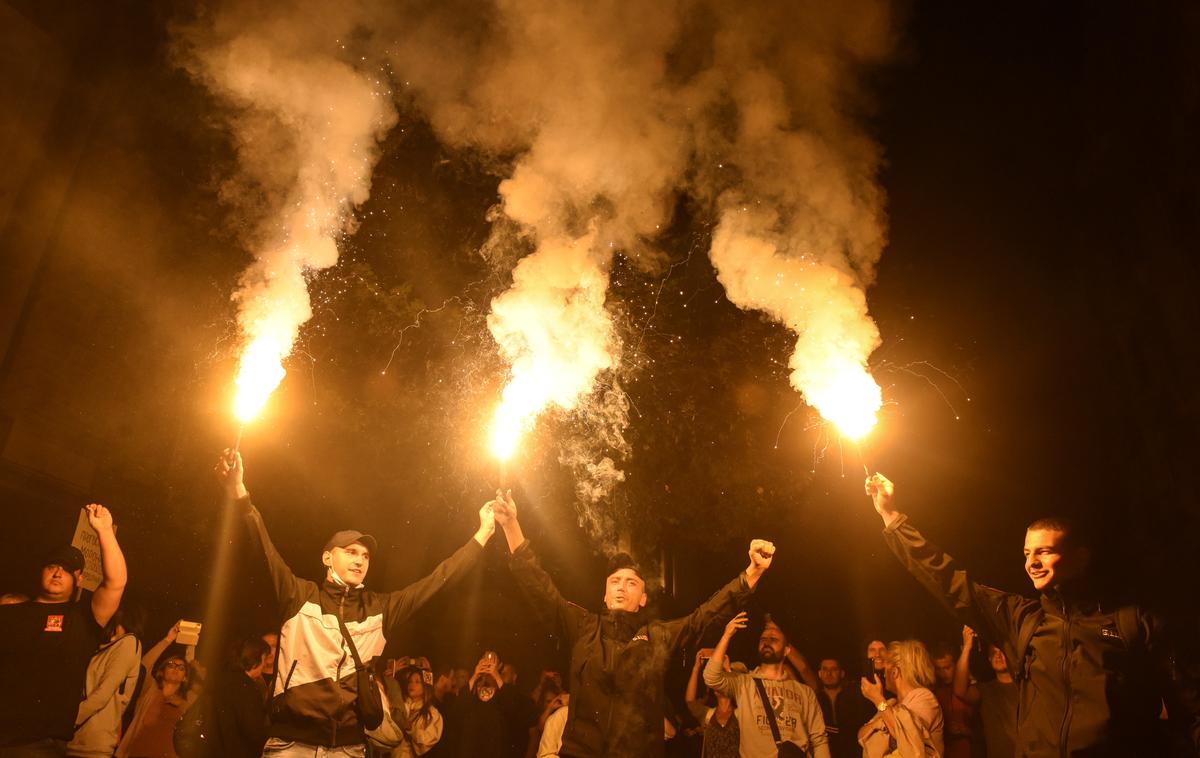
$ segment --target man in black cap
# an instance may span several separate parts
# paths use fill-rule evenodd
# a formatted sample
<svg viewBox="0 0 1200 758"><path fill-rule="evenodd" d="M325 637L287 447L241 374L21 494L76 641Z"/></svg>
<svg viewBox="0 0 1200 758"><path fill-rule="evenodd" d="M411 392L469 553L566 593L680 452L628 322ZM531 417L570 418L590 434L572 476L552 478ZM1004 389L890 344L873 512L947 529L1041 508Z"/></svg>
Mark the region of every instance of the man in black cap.
<svg viewBox="0 0 1200 758"><path fill-rule="evenodd" d="M687 617L669 621L650 619L644 609L648 599L643 573L630 555L622 553L612 558L605 584L604 611L598 615L563 599L539 563L522 532L511 493L500 493L492 505L497 523L503 528L512 555L510 566L516 581L530 601L564 632L571 652L570 671L570 703L560 754L565 758L589 758L605 756L628 758L663 754L665 705L664 678L668 660L696 644L707 628L726 623L746 600L773 560L774 545L764 540L751 541L749 566Z"/></svg>
<svg viewBox="0 0 1200 758"><path fill-rule="evenodd" d="M229 501L244 512L253 536L265 554L283 621L279 635L276 672L270 694L268 740L263 752L274 757L328 755L365 756L364 728L358 719L358 680L354 659L343 637L343 625L365 667L381 654L390 635L448 583L466 573L482 553L483 546L494 532L495 524L490 503L480 510L480 525L474 537L426 577L397 592L379 593L364 589L364 583L377 543L373 537L351 529L337 532L325 544L321 559L326 569L323 583L295 577L271 542L259 511L252 505L244 481L241 455L227 450L215 467Z"/></svg>
<svg viewBox="0 0 1200 758"><path fill-rule="evenodd" d="M32 602L0 606L0 758L65 755L67 743L72 737L88 664L103 638L103 629L119 607L127 579L125 560L115 537L112 516L104 506L91 504L83 509L99 540L103 579L95 591L75 602L85 563L82 552L69 544L53 551L43 562L38 593Z"/></svg>

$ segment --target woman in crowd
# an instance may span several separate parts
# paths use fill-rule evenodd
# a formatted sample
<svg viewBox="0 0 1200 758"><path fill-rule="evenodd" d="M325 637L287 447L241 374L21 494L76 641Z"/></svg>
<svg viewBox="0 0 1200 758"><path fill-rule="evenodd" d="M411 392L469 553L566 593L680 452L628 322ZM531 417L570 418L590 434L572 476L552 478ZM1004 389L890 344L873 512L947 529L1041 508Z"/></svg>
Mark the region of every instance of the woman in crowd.
<svg viewBox="0 0 1200 758"><path fill-rule="evenodd" d="M389 699L393 716L403 732L403 742L391 752L392 758L413 758L426 754L440 741L443 731L443 717L434 704L432 681L432 672L427 668L410 659L402 663L393 680L384 682Z"/></svg>
<svg viewBox="0 0 1200 758"><path fill-rule="evenodd" d="M898 758L923 758L942 755L944 749L943 734L943 716L935 696L929 688L934 683L934 670L925 646L918 640L906 640L889 643L885 657L885 677L883 682L877 677L861 679L861 692L877 709L877 715L861 728L858 735L864 758L881 758L886 755ZM884 694L885 687L897 695L889 700Z"/></svg>
<svg viewBox="0 0 1200 758"><path fill-rule="evenodd" d="M87 670L84 699L80 704L73 738L67 748L67 755L77 758L110 758L119 742L123 715L134 695L141 668L142 650L140 640L146 613L139 608L122 605L113 616L105 630L105 636L109 641L101 646L90 662Z"/></svg>
<svg viewBox="0 0 1200 758"><path fill-rule="evenodd" d="M739 754L740 730L733 699L712 691L707 699L699 699L698 692L701 671L713 654L712 647L698 651L686 690L685 699L692 714L701 725L703 736L702 758L737 758ZM728 671L740 666L740 673L746 673L745 665L740 663L734 664L732 668L726 658L725 666Z"/></svg>
<svg viewBox="0 0 1200 758"><path fill-rule="evenodd" d="M163 656L165 652L178 636L180 626L178 621L162 640L148 650L141 662L148 673L129 728L117 748L116 758L177 758L173 745L173 731L183 714L199 695L198 671L181 654L173 653Z"/></svg>

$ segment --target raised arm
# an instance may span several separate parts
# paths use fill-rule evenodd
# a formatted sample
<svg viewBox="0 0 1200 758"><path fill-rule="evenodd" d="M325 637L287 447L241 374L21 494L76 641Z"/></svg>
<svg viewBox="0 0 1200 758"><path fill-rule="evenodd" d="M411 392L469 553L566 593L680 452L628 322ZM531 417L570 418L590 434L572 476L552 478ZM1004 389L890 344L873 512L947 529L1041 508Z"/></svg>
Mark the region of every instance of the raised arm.
<svg viewBox="0 0 1200 758"><path fill-rule="evenodd" d="M496 523L503 529L511 552L510 569L516 582L527 599L549 623L560 623L569 641L573 643L590 613L579 606L569 602L562 597L550 577L540 565L532 548L525 539L518 520L516 504L509 491L497 494L497 499L492 502Z"/></svg>
<svg viewBox="0 0 1200 758"><path fill-rule="evenodd" d="M976 636L973 630L968 626L964 626L962 633L962 648L956 663L953 684L953 691L955 696L973 706L978 704L980 700L979 689L971 685L970 678L969 663L970 653Z"/></svg>
<svg viewBox="0 0 1200 758"><path fill-rule="evenodd" d="M385 628L389 629L409 618L447 585L456 580L470 570L481 555L484 546L495 532L495 519L491 503L483 505L479 512L480 525L472 539L436 567L430 574L402 589L388 594L384 618Z"/></svg>
<svg viewBox="0 0 1200 758"><path fill-rule="evenodd" d="M164 638L148 649L143 656L142 661L142 665L148 672L152 671L155 665L163 653L176 639L180 631L180 625L181 621L177 621L167 632Z"/></svg>
<svg viewBox="0 0 1200 758"><path fill-rule="evenodd" d="M706 648L698 651L696 655L694 663L685 692L685 702L689 704L696 702L701 702L698 697L698 684L700 677L702 666L705 659L711 658L714 652L713 648Z"/></svg>
<svg viewBox="0 0 1200 758"><path fill-rule="evenodd" d="M747 612L740 612L727 623L723 634L713 651L712 656L704 670L704 681L708 687L718 693L731 698L736 696L736 687L737 675L726 671L724 666L730 641L737 631L744 629L747 625Z"/></svg>
<svg viewBox="0 0 1200 758"><path fill-rule="evenodd" d="M89 523L98 535L102 570L102 581L93 594L91 602L92 612L97 624L102 627L106 626L118 609L127 581L127 571L125 559L116 538L112 515L103 505L90 504L85 507Z"/></svg>
<svg viewBox="0 0 1200 758"><path fill-rule="evenodd" d="M866 480L866 490L885 525L884 533L887 544L907 570L962 623L982 632L986 638L998 642L1011 660L1016 660L1015 647L1019 623L1024 614L1035 611L1037 604L1018 595L1001 591L975 582L954 559L924 537L894 505L894 486L886 477L877 473Z"/></svg>
<svg viewBox="0 0 1200 758"><path fill-rule="evenodd" d="M303 596L308 583L295 576L275 547L269 535L261 514L252 504L249 493L244 483L243 457L237 452L227 451L220 458L215 468L216 475L221 484L227 507L232 507L245 518L253 539L261 549L266 560L278 604L286 610L298 599Z"/></svg>
<svg viewBox="0 0 1200 758"><path fill-rule="evenodd" d="M807 685L815 691L818 691L820 683L819 679L803 655L795 648L789 646L786 661L795 671L801 680Z"/></svg>
<svg viewBox="0 0 1200 758"><path fill-rule="evenodd" d="M775 552L775 546L769 541L756 539L751 542L749 553L750 563L745 571L719 590L690 614L684 618L666 622L663 626L670 637L669 646L672 651L694 646L712 625L725 624L748 599L762 576L770 566Z"/></svg>

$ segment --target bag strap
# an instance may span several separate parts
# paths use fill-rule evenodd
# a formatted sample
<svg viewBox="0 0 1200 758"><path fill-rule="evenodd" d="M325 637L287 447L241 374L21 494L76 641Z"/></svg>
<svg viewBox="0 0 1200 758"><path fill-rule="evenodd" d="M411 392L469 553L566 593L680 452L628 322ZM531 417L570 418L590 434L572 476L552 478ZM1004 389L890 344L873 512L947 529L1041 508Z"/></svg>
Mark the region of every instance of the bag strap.
<svg viewBox="0 0 1200 758"><path fill-rule="evenodd" d="M777 746L783 741L781 735L773 708L770 703L765 687L761 678L753 677L757 689L765 711L773 738Z"/></svg>
<svg viewBox="0 0 1200 758"><path fill-rule="evenodd" d="M356 647L342 618L338 615L338 622L342 636L348 647L355 665L358 670L364 670L365 668Z"/></svg>

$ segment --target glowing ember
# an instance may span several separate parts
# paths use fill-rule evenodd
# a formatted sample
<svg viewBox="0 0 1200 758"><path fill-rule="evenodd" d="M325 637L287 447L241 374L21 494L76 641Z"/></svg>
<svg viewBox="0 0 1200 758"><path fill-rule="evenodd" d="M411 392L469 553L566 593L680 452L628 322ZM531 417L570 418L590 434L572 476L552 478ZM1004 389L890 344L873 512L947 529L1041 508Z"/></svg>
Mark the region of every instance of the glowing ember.
<svg viewBox="0 0 1200 758"><path fill-rule="evenodd" d="M818 410L822 417L833 423L844 437L857 441L870 432L877 422L877 415L882 404L881 389L864 367L848 364L835 368L828 374L827 381L807 388L805 394L806 401Z"/></svg>
<svg viewBox="0 0 1200 758"><path fill-rule="evenodd" d="M281 362L290 351L290 343L282 343L266 336L255 339L246 349L242 357L236 382L237 392L234 406L235 414L243 424L253 419L260 411L286 374Z"/></svg>

